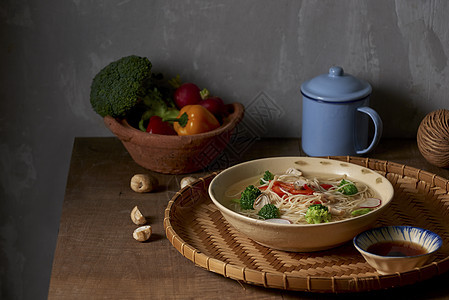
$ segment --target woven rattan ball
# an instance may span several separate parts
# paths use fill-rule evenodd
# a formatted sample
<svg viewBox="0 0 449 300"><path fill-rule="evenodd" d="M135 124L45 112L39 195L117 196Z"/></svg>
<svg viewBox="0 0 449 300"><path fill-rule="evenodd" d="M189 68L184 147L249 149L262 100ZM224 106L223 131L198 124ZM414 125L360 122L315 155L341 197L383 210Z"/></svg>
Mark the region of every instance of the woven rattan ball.
<svg viewBox="0 0 449 300"><path fill-rule="evenodd" d="M425 116L418 129L417 138L417 142L419 150L425 159L432 164L439 167L448 168L449 166L449 110L445 109L441 109L432 112Z"/></svg>

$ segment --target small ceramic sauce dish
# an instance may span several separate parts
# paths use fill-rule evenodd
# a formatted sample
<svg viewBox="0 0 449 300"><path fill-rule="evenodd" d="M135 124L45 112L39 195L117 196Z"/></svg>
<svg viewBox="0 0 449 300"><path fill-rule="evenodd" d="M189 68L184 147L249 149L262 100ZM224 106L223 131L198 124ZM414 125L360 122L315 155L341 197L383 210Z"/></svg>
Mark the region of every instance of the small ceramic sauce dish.
<svg viewBox="0 0 449 300"><path fill-rule="evenodd" d="M428 230L411 226L385 226L371 229L363 232L354 237L353 242L355 247L365 259L367 263L377 270L377 272L383 275L388 274L407 271L421 266L430 260L433 255L442 245L442 238L437 234Z"/></svg>

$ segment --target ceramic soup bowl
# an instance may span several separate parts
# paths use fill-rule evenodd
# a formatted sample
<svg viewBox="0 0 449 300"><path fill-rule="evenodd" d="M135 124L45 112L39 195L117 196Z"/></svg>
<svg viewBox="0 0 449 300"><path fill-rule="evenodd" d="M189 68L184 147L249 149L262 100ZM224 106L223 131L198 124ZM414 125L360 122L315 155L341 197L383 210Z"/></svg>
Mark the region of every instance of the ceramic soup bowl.
<svg viewBox="0 0 449 300"><path fill-rule="evenodd" d="M378 173L364 167L353 164L335 160L311 157L275 157L255 160L242 163L229 168L218 174L211 182L209 189L209 195L224 217L231 225L251 239L262 245L275 249L300 252L309 252L329 249L343 244L351 240L359 233L371 228L380 215L387 209L394 193L391 183L384 177ZM316 174L322 176L336 177L345 175L350 179L365 184L375 192L377 198L381 199L381 205L367 214L339 221L316 224L281 224L268 222L264 220L252 218L239 213L230 208L229 201L225 194L230 186L239 182L262 174L267 170L275 174L284 173L289 167L294 167L302 171L305 176Z"/></svg>

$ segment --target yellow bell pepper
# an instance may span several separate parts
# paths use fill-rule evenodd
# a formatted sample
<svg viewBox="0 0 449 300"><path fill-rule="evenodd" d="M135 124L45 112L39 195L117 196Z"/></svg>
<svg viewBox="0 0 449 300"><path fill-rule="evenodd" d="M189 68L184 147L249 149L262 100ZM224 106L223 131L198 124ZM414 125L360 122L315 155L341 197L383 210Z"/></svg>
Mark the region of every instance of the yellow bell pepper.
<svg viewBox="0 0 449 300"><path fill-rule="evenodd" d="M207 132L215 129L219 127L220 123L212 113L204 107L200 105L185 105L180 111L176 122L174 122L174 129L180 136L197 134Z"/></svg>

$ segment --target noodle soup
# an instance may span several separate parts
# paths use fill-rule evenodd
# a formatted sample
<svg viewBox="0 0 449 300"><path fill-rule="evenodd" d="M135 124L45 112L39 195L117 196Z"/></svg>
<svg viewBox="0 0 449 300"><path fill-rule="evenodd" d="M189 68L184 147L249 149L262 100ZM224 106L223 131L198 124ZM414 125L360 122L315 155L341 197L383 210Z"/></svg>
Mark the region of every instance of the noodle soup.
<svg viewBox="0 0 449 300"><path fill-rule="evenodd" d="M225 191L223 204L233 211L252 218L291 224L315 224L339 221L352 218L369 213L381 206L382 202L372 189L363 183L348 179L344 176L304 175L299 169L289 168L284 173L273 174L268 170L263 174L243 180L232 185Z"/></svg>
<svg viewBox="0 0 449 300"><path fill-rule="evenodd" d="M220 212L226 222L243 235L264 246L279 250L307 252L324 250L341 245L353 239L357 234L372 227L376 221L388 208L393 198L394 192L393 186L388 179L377 172L368 168L369 160L365 160L364 166L334 159L290 156L291 157L270 157L244 162L226 169L219 173L211 182L208 189L210 198ZM369 213L354 217L351 212L346 217L333 215L327 210L316 204L311 203L305 212L298 209L297 223L293 220L287 220L284 208L267 197L253 202L247 201L252 193L261 195L271 190L288 192L292 194L311 193L308 197L315 196L315 189L326 188L332 191L331 187L325 185L314 188L311 183L308 189L298 183L296 187L272 182L287 172L292 167L297 168L296 172L302 172L301 176L312 181L316 179L322 184L339 183L332 189L342 188L341 182L343 178L357 187L358 193L364 191L364 185L368 188L370 198L366 198L366 203L361 202L360 209L365 209L361 206L369 206ZM245 194L244 206L248 205L251 209L242 209L240 201L243 193L250 184L255 187ZM317 208L310 211L323 214L309 214L307 218L307 212L313 204ZM264 174L267 170L271 171L273 176L265 178ZM307 220L325 222L311 225ZM264 207L269 204L263 211L260 207L263 203ZM331 206L323 201L322 206ZM256 202L257 209L253 209ZM261 179L267 181L261 183ZM292 211L297 208L291 207ZM266 216L267 212L272 215Z"/></svg>

